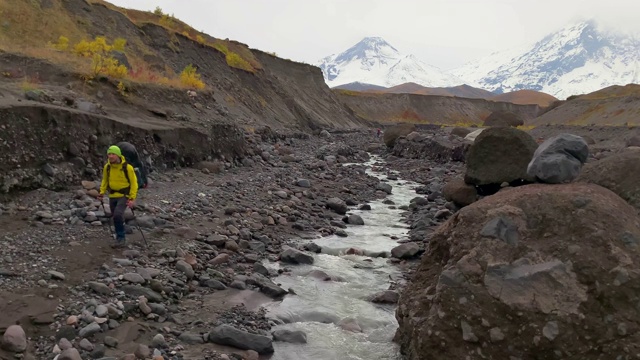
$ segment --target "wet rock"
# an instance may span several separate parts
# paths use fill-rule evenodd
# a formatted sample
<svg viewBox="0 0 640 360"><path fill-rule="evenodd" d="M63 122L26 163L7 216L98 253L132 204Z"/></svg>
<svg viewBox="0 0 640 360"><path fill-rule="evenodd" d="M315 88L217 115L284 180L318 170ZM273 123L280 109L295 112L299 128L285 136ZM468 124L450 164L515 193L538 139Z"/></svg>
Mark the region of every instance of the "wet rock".
<svg viewBox="0 0 640 360"><path fill-rule="evenodd" d="M231 346L245 350L253 350L261 354L270 354L274 352L271 338L261 335L253 334L240 330L229 325L220 325L212 330L209 334L208 341L217 344Z"/></svg>
<svg viewBox="0 0 640 360"><path fill-rule="evenodd" d="M304 244L303 248L308 251L314 253L320 253L322 250L322 248L318 245L315 243L312 242Z"/></svg>
<svg viewBox="0 0 640 360"><path fill-rule="evenodd" d="M413 257L417 255L420 251L420 247L415 243L411 242L412 243L408 243L402 244L392 249L391 252L392 257L400 259L408 259Z"/></svg>
<svg viewBox="0 0 640 360"><path fill-rule="evenodd" d="M365 225L364 221L361 216L353 214L347 217L347 223L353 225Z"/></svg>
<svg viewBox="0 0 640 360"><path fill-rule="evenodd" d="M345 215L348 210L348 207L344 201L338 198L334 197L327 200L326 207L341 215Z"/></svg>
<svg viewBox="0 0 640 360"><path fill-rule="evenodd" d="M27 346L27 339L26 334L23 328L19 325L10 325L6 330L3 335L2 342L2 348L8 351L17 353L21 353L25 351Z"/></svg>
<svg viewBox="0 0 640 360"><path fill-rule="evenodd" d="M280 254L280 260L284 262L295 264L314 264L314 257L299 250L297 250L292 248L288 248Z"/></svg>
<svg viewBox="0 0 640 360"><path fill-rule="evenodd" d="M560 134L544 141L536 150L531 161L528 165L527 174L540 182L556 184L570 182L577 178L583 165L587 160L589 153L588 146L585 140L580 136L569 134Z"/></svg>
<svg viewBox="0 0 640 360"><path fill-rule="evenodd" d="M347 331L356 332L362 332L362 329L355 318L346 318L339 321L337 325L341 328Z"/></svg>
<svg viewBox="0 0 640 360"><path fill-rule="evenodd" d="M391 290L386 290L377 293L371 296L369 299L371 302L376 303L393 304L397 303L399 299L399 295L398 292Z"/></svg>
<svg viewBox="0 0 640 360"><path fill-rule="evenodd" d="M392 194L392 186L389 184L382 182L376 186L376 190L380 190L388 194Z"/></svg>
<svg viewBox="0 0 640 360"><path fill-rule="evenodd" d="M482 185L509 183L519 180L532 181L533 177L527 174L527 167L537 147L535 140L527 133L517 129L506 127L494 127L486 129L477 137L467 153L466 162L467 166L464 181L469 184Z"/></svg>
<svg viewBox="0 0 640 360"><path fill-rule="evenodd" d="M274 341L277 341L293 343L307 343L307 338L306 334L302 331L295 331L283 329L279 329L281 330L276 330L272 332L273 337Z"/></svg>

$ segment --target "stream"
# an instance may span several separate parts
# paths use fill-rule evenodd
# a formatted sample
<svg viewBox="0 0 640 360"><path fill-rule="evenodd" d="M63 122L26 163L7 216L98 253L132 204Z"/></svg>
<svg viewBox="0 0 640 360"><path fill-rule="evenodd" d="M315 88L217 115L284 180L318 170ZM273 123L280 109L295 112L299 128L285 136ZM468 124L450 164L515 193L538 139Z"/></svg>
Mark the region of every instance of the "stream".
<svg viewBox="0 0 640 360"><path fill-rule="evenodd" d="M346 231L349 237L329 236L313 241L324 249L320 254L313 254L315 260L313 265L285 265L293 272L281 275L274 280L285 289L293 288L297 295L287 295L283 301L265 306L270 317L284 321L272 329L300 330L306 333L307 344L274 342L275 353L270 360L368 360L373 359L402 360L398 345L392 342L398 324L395 318L395 305L374 304L366 299L371 295L387 289L394 280L400 279L400 271L386 259L344 254L346 249L353 247L373 252L389 251L400 244L396 240L407 239L408 226L401 221L402 210L389 206L398 207L409 204L411 199L417 196L414 190L419 184L401 180L388 180L387 183L393 186L392 194L383 199L370 202L371 210L349 210L349 214L359 214L365 222L365 226L347 225ZM373 155L365 164L367 174L386 180L386 175L372 170L372 165L382 160ZM308 274L316 269L322 271L338 281L326 281ZM346 321L353 331L346 330L337 324ZM284 266L277 263L267 263L272 269ZM384 200L392 200L396 205L383 204Z"/></svg>

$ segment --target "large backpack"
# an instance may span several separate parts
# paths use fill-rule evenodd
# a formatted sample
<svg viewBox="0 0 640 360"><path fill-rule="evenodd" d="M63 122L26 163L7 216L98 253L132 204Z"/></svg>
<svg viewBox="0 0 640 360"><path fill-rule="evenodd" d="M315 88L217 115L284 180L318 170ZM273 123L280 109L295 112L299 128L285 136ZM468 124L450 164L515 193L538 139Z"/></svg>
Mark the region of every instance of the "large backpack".
<svg viewBox="0 0 640 360"><path fill-rule="evenodd" d="M146 188L148 182L147 179L147 170L144 164L141 160L138 152L134 145L128 142L121 142L116 145L121 149L122 154L125 158L126 162L132 165L137 177L139 190L140 189ZM129 182L128 174L125 170L125 177L126 175ZM125 168L123 165L123 169Z"/></svg>

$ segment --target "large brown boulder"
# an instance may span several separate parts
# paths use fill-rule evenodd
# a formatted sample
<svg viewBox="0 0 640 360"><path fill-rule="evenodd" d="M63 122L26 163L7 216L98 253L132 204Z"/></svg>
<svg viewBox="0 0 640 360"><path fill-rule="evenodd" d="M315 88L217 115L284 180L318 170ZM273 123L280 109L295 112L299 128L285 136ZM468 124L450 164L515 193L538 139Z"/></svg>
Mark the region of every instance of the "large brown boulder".
<svg viewBox="0 0 640 360"><path fill-rule="evenodd" d="M446 201L451 201L457 205L457 206L462 207L469 205L476 201L477 197L477 192L476 188L472 185L466 184L463 179L453 179L446 184L443 189L443 194Z"/></svg>
<svg viewBox="0 0 640 360"><path fill-rule="evenodd" d="M392 148L398 138L402 136L406 136L417 130L414 124L398 124L385 129L383 136L383 140L386 146Z"/></svg>
<svg viewBox="0 0 640 360"><path fill-rule="evenodd" d="M515 127L519 126L524 125L524 121L517 115L515 113L502 111L493 111L484 121L482 126L497 127Z"/></svg>
<svg viewBox="0 0 640 360"><path fill-rule="evenodd" d="M576 180L578 182L583 182L594 183L609 189L617 194L624 199L635 208L640 209L640 150L628 150L621 153L611 155L603 159L588 163L584 165L580 174Z"/></svg>
<svg viewBox="0 0 640 360"><path fill-rule="evenodd" d="M527 167L538 145L528 133L514 128L503 127L487 128L480 133L470 147L466 156L466 165L465 182L476 185L500 184L504 182L510 183L517 180L533 181L533 177L527 174Z"/></svg>
<svg viewBox="0 0 640 360"><path fill-rule="evenodd" d="M434 359L617 359L640 353L640 320L638 313L640 286L640 218L633 208L613 192L594 184L573 183L556 185L533 184L503 190L462 209L441 226L433 235L414 276L401 295L396 315L399 325L396 339L409 360Z"/></svg>

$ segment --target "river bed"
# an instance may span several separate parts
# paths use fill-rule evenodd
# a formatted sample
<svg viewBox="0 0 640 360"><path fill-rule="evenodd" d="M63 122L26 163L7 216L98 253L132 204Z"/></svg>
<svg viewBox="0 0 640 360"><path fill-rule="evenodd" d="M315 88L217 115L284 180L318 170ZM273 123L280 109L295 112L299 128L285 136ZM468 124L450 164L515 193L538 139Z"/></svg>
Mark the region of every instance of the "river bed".
<svg viewBox="0 0 640 360"><path fill-rule="evenodd" d="M370 202L371 210L350 209L348 213L360 215L366 225L347 225L347 237L331 236L313 240L324 249L319 253L314 255L314 265L297 265L270 263L266 265L272 268L286 267L292 271L273 279L285 289L292 288L297 295L287 295L282 302L267 304L268 316L285 322L271 329L301 330L307 334L307 344L274 342L275 353L270 360L368 360L372 359L387 360L402 360L398 345L391 341L398 326L395 316L395 305L373 304L367 298L378 292L389 289L391 284L402 278L399 269L386 258L375 258L344 253L347 248L356 248L371 252L389 252L400 243L396 241L407 238L408 225L402 222L400 206L409 204L411 199L417 196L414 190L419 184L399 179L386 181L392 186L392 193L387 198ZM374 170L374 165L381 162L380 158L374 156L365 164L367 173L382 179L387 179L386 174ZM333 281L325 281L310 274L314 270L316 275L320 270L332 277ZM390 199L394 204L387 204Z"/></svg>

